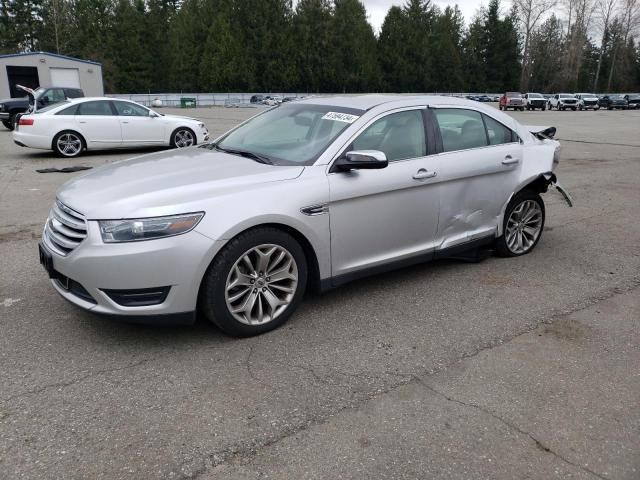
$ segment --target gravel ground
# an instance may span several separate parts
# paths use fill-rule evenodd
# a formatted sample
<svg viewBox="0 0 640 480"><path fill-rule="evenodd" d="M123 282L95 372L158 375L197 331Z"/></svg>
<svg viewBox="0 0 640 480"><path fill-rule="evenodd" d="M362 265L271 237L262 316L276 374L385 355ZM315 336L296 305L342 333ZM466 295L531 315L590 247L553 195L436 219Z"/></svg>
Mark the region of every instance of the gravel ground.
<svg viewBox="0 0 640 480"><path fill-rule="evenodd" d="M0 468L2 478L296 478L625 478L639 478L638 293L640 282L640 228L637 211L640 200L640 112L517 112L512 115L525 124L556 125L563 149L558 175L575 200L575 208L568 209L556 193L547 193L547 227L534 253L515 259L490 258L478 264L443 261L364 279L320 296L311 296L284 328L256 338L232 340L204 322L182 328L153 328L108 322L75 309L55 294L37 260L37 242L56 189L73 174L38 174L36 168L81 165L95 166L139 154L133 151L92 153L73 161L56 158L51 153L15 147L8 131L0 131ZM203 119L215 135L256 113L256 109L191 109L188 114ZM576 347L571 335L585 340Z"/></svg>

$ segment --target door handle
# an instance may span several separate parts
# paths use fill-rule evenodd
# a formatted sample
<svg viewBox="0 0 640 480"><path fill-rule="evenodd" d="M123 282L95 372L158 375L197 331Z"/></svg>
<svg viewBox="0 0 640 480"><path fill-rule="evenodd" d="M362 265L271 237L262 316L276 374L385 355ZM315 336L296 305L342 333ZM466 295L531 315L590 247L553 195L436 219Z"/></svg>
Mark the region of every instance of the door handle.
<svg viewBox="0 0 640 480"><path fill-rule="evenodd" d="M130 122L126 121L121 121L122 124L127 124Z"/></svg>
<svg viewBox="0 0 640 480"><path fill-rule="evenodd" d="M88 122L84 121L79 121L80 124L85 124Z"/></svg>
<svg viewBox="0 0 640 480"><path fill-rule="evenodd" d="M514 158L510 155L506 155L504 159L501 163L504 165L511 165L518 164L520 160L516 158Z"/></svg>
<svg viewBox="0 0 640 480"><path fill-rule="evenodd" d="M428 171L425 169L421 168L413 175L413 179L418 180L426 179L435 177L438 174L434 171Z"/></svg>

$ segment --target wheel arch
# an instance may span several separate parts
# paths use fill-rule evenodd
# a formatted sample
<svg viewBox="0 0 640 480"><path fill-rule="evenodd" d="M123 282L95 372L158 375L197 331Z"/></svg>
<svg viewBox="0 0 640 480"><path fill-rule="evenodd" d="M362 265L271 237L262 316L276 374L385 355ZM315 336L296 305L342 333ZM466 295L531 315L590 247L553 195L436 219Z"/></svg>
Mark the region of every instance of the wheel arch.
<svg viewBox="0 0 640 480"><path fill-rule="evenodd" d="M496 237L502 236L503 232L504 218L507 207L514 196L520 192L528 189L540 194L547 192L549 185L557 180L554 172L545 172L537 175L524 181L513 191L504 204L500 212Z"/></svg>
<svg viewBox="0 0 640 480"><path fill-rule="evenodd" d="M88 144L86 140L86 139L82 133L78 131L73 129L66 128L57 132L52 136L51 145L51 151L52 149L55 153L55 145L57 137L62 134L66 132L74 133L80 137L83 144L83 150L88 150Z"/></svg>
<svg viewBox="0 0 640 480"><path fill-rule="evenodd" d="M225 242L212 257L201 276L199 285L198 298L200 298L203 283L207 271L227 244L236 237L245 233L248 231L260 228L275 228L291 235L300 245L304 252L307 263L308 274L307 283L307 290L316 293L321 291L320 268L317 254L310 240L298 229L290 225L275 221L270 222L258 223L235 232Z"/></svg>
<svg viewBox="0 0 640 480"><path fill-rule="evenodd" d="M171 132L169 140L169 144L170 146L175 148L174 137L177 132L184 129L189 130L192 134L194 138L194 142L192 146L196 146L198 143L198 139L194 129L188 126L184 125L180 125L180 126L174 128Z"/></svg>

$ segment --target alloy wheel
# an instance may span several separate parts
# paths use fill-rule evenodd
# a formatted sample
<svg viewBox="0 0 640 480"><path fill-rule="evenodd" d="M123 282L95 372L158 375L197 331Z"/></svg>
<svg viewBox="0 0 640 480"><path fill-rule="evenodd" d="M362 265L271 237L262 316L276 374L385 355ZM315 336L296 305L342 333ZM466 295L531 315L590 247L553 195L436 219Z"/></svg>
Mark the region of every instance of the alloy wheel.
<svg viewBox="0 0 640 480"><path fill-rule="evenodd" d="M225 298L227 307L232 316L241 323L249 325L261 325L272 321L284 312L292 301L295 295L298 283L298 267L292 254L282 246L271 244L262 244L247 251L235 262L228 275L225 288Z"/></svg>
<svg viewBox="0 0 640 480"><path fill-rule="evenodd" d="M59 152L64 156L69 157L73 157L79 154L82 149L82 141L78 135L71 133L63 133L57 140L56 145Z"/></svg>
<svg viewBox="0 0 640 480"><path fill-rule="evenodd" d="M508 219L506 227L506 244L510 251L516 254L524 254L534 246L541 232L543 220L542 210L539 204L533 200L524 200L513 209Z"/></svg>
<svg viewBox="0 0 640 480"><path fill-rule="evenodd" d="M189 130L183 129L185 130L179 130L175 133L174 138L174 143L177 148L183 148L191 146L194 144L194 137L193 133Z"/></svg>

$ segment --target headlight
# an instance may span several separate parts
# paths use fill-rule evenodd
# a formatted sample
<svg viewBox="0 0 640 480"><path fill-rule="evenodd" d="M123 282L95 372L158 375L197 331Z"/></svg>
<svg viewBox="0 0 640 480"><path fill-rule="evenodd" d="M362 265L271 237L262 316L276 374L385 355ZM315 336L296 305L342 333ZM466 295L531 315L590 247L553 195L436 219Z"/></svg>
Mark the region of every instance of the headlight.
<svg viewBox="0 0 640 480"><path fill-rule="evenodd" d="M98 221L102 238L105 243L110 243L127 242L149 240L183 234L192 230L204 216L204 212L199 212L180 215L134 219L112 220Z"/></svg>

